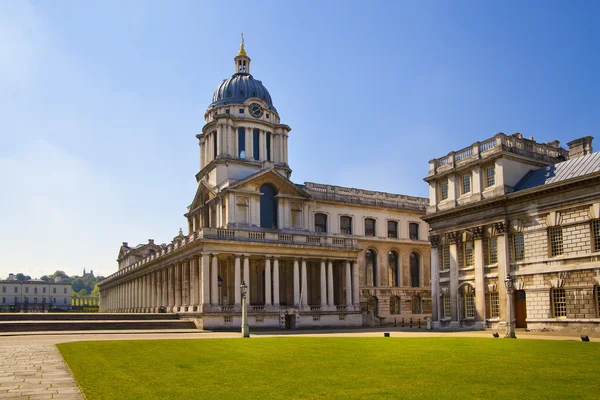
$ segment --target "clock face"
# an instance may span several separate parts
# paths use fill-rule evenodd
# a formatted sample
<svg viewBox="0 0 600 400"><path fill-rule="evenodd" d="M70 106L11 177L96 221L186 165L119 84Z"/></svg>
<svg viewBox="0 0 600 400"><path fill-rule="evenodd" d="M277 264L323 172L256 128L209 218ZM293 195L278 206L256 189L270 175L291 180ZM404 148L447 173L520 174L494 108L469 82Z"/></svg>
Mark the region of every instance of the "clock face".
<svg viewBox="0 0 600 400"><path fill-rule="evenodd" d="M249 107L249 111L252 116L256 118L260 118L263 114L263 109L260 104L256 103L251 103Z"/></svg>

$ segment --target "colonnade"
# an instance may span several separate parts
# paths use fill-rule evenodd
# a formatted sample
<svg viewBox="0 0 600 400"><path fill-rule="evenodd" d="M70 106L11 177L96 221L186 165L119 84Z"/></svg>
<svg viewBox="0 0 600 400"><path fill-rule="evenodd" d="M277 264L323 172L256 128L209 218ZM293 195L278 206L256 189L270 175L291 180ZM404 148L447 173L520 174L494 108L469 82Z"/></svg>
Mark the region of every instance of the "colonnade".
<svg viewBox="0 0 600 400"><path fill-rule="evenodd" d="M335 260L342 263L343 273L338 273L337 286L343 289L335 304L334 297L334 260L327 259L285 258L286 265L292 265L292 278L293 304L281 300L288 297L286 293L280 292L280 282L288 287L286 270L280 268L281 257L275 256L251 257L245 254L230 254L205 253L186 258L164 266L146 267L146 271L138 273L130 272L131 277L123 276L120 281L106 288L101 288L101 312L204 312L241 311L241 282L247 285L247 305L250 311L276 311L281 307L297 307L301 309L316 311L356 310L360 308L359 298L359 275L357 260ZM320 304L309 304L309 286L307 268L307 261L320 263L319 272L319 292ZM227 271L233 258L233 278ZM227 304L224 304L222 291L227 292ZM260 296L253 295L253 291L260 291Z"/></svg>

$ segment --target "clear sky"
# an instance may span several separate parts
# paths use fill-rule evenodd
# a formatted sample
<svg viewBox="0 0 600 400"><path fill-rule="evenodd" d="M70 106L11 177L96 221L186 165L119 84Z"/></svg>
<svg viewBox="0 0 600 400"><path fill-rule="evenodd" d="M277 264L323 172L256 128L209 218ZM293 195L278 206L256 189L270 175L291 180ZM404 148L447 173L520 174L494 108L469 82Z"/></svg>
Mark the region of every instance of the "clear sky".
<svg viewBox="0 0 600 400"><path fill-rule="evenodd" d="M520 132L539 141L560 140L562 144L585 135L596 136L600 123L600 1L359 1L226 1L16 1L0 0L0 279L14 271L39 276L57 269L80 274L84 266L104 276L115 271L119 243L169 242L186 223L183 215L195 192L199 158L196 135L203 127L203 115L218 84L230 75L243 31L254 77L264 82L284 123L292 127L288 153L295 183L310 181L428 197L428 187L421 179L428 173L428 161L499 133Z"/></svg>

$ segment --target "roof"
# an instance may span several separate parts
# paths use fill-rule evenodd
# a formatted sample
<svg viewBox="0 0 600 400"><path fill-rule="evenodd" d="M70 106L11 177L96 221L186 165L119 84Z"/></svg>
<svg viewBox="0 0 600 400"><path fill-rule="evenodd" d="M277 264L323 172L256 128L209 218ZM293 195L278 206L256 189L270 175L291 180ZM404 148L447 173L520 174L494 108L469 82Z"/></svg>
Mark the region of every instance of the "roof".
<svg viewBox="0 0 600 400"><path fill-rule="evenodd" d="M261 81L254 79L252 75L245 73L237 73L222 82L215 91L213 96L212 103L208 106L211 108L218 106L230 104L243 104L246 99L253 98L258 98L262 100L268 105L269 109L275 111L270 94Z"/></svg>
<svg viewBox="0 0 600 400"><path fill-rule="evenodd" d="M570 160L558 163L541 168L532 170L525 175L515 186L515 191L519 191L529 189L540 186L563 181L573 178L579 177L597 172L600 172L600 152L596 152L585 156L574 158Z"/></svg>

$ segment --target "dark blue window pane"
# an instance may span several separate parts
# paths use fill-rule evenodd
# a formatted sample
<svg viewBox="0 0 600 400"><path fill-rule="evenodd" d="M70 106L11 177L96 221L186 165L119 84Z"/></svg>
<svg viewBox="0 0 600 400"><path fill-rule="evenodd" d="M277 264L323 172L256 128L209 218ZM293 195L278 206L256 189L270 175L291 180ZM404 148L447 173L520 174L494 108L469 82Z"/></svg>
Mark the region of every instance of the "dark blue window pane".
<svg viewBox="0 0 600 400"><path fill-rule="evenodd" d="M238 156L242 157L241 156L242 151L246 152L244 151L246 150L245 143L245 128L241 127L239 128L238 129L238 146L239 152Z"/></svg>
<svg viewBox="0 0 600 400"><path fill-rule="evenodd" d="M254 129L253 132L253 157L255 160L259 160L260 156L259 155L259 149L260 151L259 144L259 133L260 133L258 129Z"/></svg>
<svg viewBox="0 0 600 400"><path fill-rule="evenodd" d="M216 159L217 157L217 132L214 132L213 149L213 158Z"/></svg>
<svg viewBox="0 0 600 400"><path fill-rule="evenodd" d="M275 229L277 228L277 201L275 197L277 193L274 187L268 184L265 184L260 187L261 196L260 199L260 219L262 228Z"/></svg>
<svg viewBox="0 0 600 400"><path fill-rule="evenodd" d="M267 132L266 135L266 142L267 160L270 161L271 161L271 133Z"/></svg>

